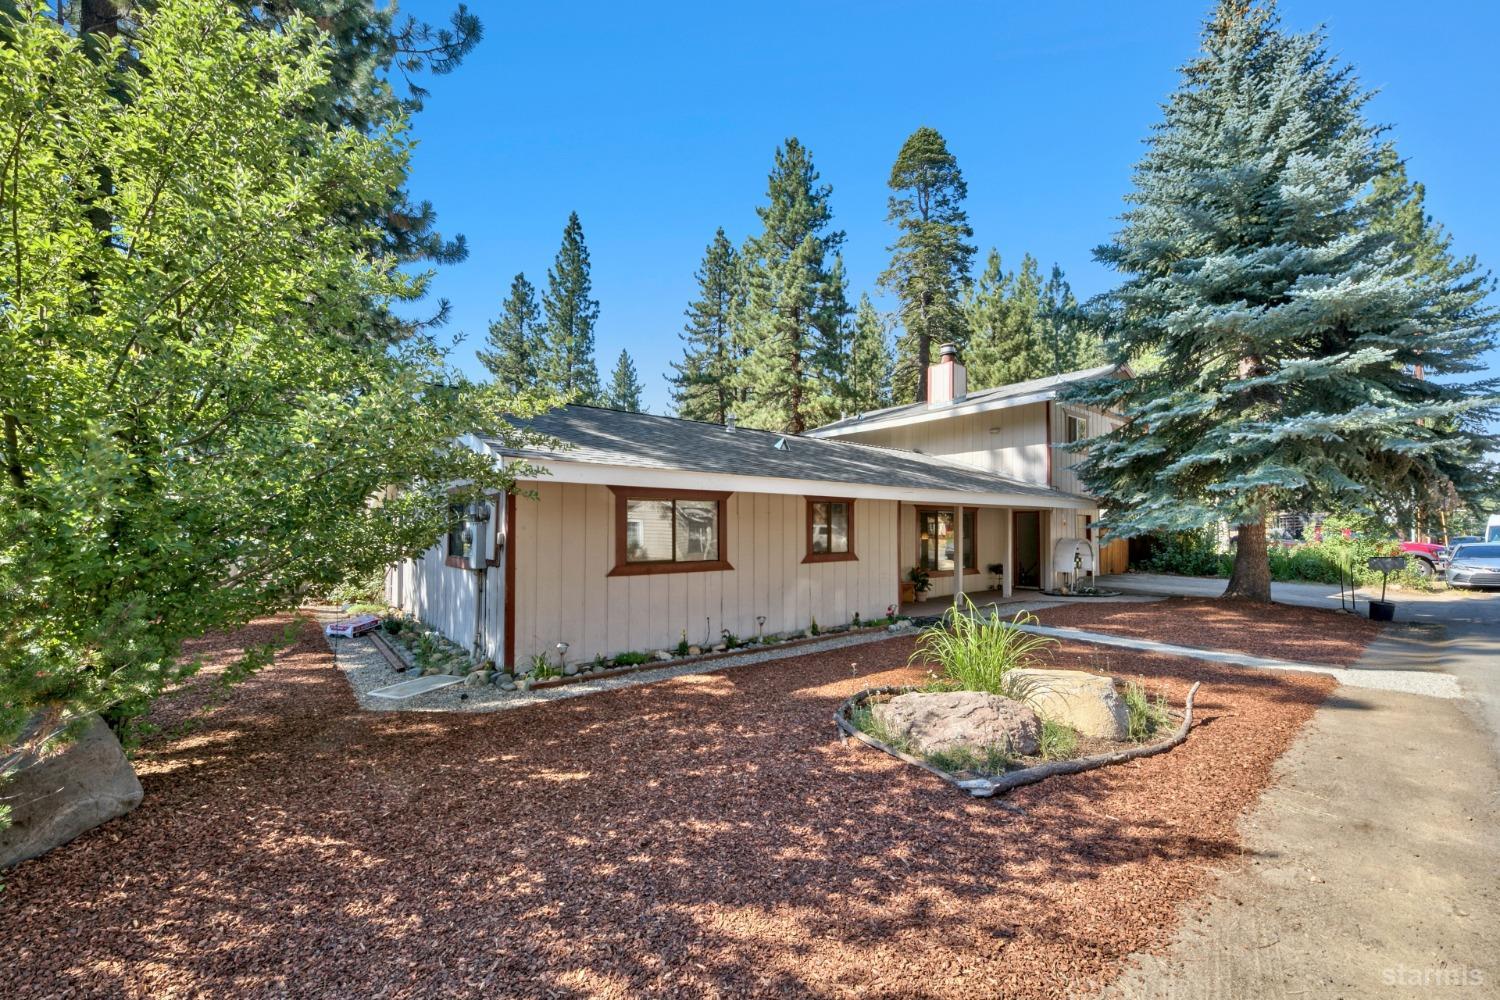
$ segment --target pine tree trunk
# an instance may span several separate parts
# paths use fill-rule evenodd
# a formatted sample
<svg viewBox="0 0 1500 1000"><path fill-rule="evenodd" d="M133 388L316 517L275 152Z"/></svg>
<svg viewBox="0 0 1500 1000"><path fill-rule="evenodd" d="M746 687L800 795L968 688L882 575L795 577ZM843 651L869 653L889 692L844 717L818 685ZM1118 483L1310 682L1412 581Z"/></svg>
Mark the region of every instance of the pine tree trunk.
<svg viewBox="0 0 1500 1000"><path fill-rule="evenodd" d="M1271 583L1265 521L1264 517L1252 523L1240 525L1234 561L1231 576L1223 597L1236 598L1269 603L1271 599Z"/></svg>

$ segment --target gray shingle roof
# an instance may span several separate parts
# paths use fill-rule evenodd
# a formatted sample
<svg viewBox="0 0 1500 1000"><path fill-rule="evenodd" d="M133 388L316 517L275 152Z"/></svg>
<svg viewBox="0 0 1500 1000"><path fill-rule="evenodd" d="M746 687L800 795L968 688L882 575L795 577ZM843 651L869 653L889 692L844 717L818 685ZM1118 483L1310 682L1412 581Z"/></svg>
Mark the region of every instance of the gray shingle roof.
<svg viewBox="0 0 1500 1000"><path fill-rule="evenodd" d="M832 484L849 484L972 493L1005 493L1076 501L1075 495L921 454L847 442L740 428L730 432L718 425L657 415L633 413L571 404L515 424L561 441L566 447L555 449L515 449L493 440L486 442L497 452L526 459L603 464L640 468L793 479Z"/></svg>
<svg viewBox="0 0 1500 1000"><path fill-rule="evenodd" d="M949 410L960 408L972 408L982 410L991 406L997 407L1012 399L1041 394L1053 397L1062 386L1109 374L1117 370L1115 365L1107 365L971 392L962 398L934 406L922 402L865 412L814 429L810 434L817 435L832 431L842 431L880 426L886 422L917 414L938 416Z"/></svg>

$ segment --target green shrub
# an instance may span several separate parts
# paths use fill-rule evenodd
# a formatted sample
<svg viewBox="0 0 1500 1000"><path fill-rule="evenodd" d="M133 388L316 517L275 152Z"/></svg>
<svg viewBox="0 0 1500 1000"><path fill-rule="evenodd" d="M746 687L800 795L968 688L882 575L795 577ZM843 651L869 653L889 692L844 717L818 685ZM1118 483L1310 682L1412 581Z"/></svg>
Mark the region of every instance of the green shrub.
<svg viewBox="0 0 1500 1000"><path fill-rule="evenodd" d="M1154 700L1149 698L1139 682L1129 682L1123 692L1128 718L1128 738L1135 742L1144 742L1150 739L1170 723L1170 715L1164 694L1158 694Z"/></svg>
<svg viewBox="0 0 1500 1000"><path fill-rule="evenodd" d="M1002 621L997 615L982 617L966 595L963 607L949 608L940 623L922 631L909 663L924 661L937 663L961 689L1015 697L1022 696L1010 675L1014 670L1033 665L1042 650L1057 644L1055 639L1022 631L1017 625L1037 623L1037 619L1025 611L1019 612L1011 622Z"/></svg>
<svg viewBox="0 0 1500 1000"><path fill-rule="evenodd" d="M351 603L369 603L380 602L380 609L384 610L385 578L384 569L378 569L361 576L357 576L329 588L325 596L330 603L340 605Z"/></svg>
<svg viewBox="0 0 1500 1000"><path fill-rule="evenodd" d="M382 624L384 631L391 635L396 635L400 633L404 626L404 621L400 617L390 616L383 619Z"/></svg>
<svg viewBox="0 0 1500 1000"><path fill-rule="evenodd" d="M687 639L686 630L682 629L679 642L675 648L675 655L682 657L689 655L690 645Z"/></svg>
<svg viewBox="0 0 1500 1000"><path fill-rule="evenodd" d="M365 614L384 614L387 610L388 605L372 603L353 603L347 609L347 613L352 615Z"/></svg>
<svg viewBox="0 0 1500 1000"><path fill-rule="evenodd" d="M650 655L643 652L630 651L615 655L612 660L613 665L617 667L640 665L650 661Z"/></svg>
<svg viewBox="0 0 1500 1000"><path fill-rule="evenodd" d="M1192 576L1228 576L1231 558L1218 552L1215 533L1209 529L1162 533L1158 538L1158 543L1151 556L1140 564L1140 568L1148 572Z"/></svg>
<svg viewBox="0 0 1500 1000"><path fill-rule="evenodd" d="M1039 743L1041 757L1046 760L1056 760L1069 759L1077 752L1078 735L1075 729L1062 723L1043 718Z"/></svg>

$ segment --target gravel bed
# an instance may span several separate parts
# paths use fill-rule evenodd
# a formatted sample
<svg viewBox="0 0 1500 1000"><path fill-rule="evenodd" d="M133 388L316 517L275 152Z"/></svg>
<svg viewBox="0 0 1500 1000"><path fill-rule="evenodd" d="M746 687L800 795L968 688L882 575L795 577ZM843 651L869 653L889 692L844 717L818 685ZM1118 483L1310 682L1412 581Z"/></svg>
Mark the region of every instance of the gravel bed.
<svg viewBox="0 0 1500 1000"><path fill-rule="evenodd" d="M1292 605L1205 598L1169 598L1151 603L1109 602L1077 603L1040 610L1037 615L1043 625L1074 628L1165 642L1178 645L1342 667L1356 664L1366 646L1381 633L1382 625L1351 614Z"/></svg>
<svg viewBox="0 0 1500 1000"><path fill-rule="evenodd" d="M396 672L368 637L345 638L325 637L339 668L350 683L360 707L368 711L465 712L495 712L662 681L671 678L724 671L728 669L890 639L890 633L867 632L860 634L832 636L825 640L786 648L765 648L702 661L688 661L560 685L529 690L505 691L493 683L470 687L462 683L400 700L370 697L370 691L420 675L409 672Z"/></svg>
<svg viewBox="0 0 1500 1000"><path fill-rule="evenodd" d="M1268 782L1271 767L1334 684L1324 676L1269 673L1143 653L1119 671L1180 704L1191 681L1201 680L1194 735L1174 752L1014 791L1004 800L1024 815L961 796L931 775L856 743L840 745L829 717L841 700L864 687L917 682L908 636L705 673L492 714L362 712L314 624L271 666L218 701L207 678L153 714L162 729L136 755L146 798L140 809L6 875L0 907L6 997L555 997L1060 997L1086 994L1110 980L1132 952L1160 949L1172 938L1181 903L1201 893L1215 871L1243 864L1236 822ZM278 636L283 618L199 645L210 658ZM1063 649L1055 665L1089 668L1090 659Z"/></svg>

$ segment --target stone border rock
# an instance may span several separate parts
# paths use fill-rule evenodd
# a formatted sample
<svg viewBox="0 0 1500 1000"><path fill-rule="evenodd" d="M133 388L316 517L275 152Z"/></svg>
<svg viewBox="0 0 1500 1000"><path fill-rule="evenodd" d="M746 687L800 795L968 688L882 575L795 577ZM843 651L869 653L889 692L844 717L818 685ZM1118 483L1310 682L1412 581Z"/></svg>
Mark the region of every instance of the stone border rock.
<svg viewBox="0 0 1500 1000"><path fill-rule="evenodd" d="M917 757L899 750L859 730L849 718L850 711L855 705L876 695L904 693L920 689L913 685L867 688L845 700L833 714L842 741L851 736L863 743L936 775L974 797L991 797L1014 788L1039 782L1053 776L1072 774L1155 755L1171 749L1185 741L1192 723L1193 702L1201 682L1194 682L1187 695L1181 724L1171 736L1159 741L1125 750L1062 761L1056 761L1014 771L992 778L961 779Z"/></svg>

